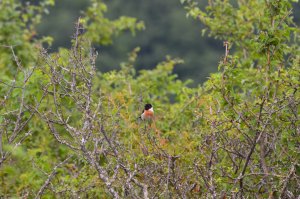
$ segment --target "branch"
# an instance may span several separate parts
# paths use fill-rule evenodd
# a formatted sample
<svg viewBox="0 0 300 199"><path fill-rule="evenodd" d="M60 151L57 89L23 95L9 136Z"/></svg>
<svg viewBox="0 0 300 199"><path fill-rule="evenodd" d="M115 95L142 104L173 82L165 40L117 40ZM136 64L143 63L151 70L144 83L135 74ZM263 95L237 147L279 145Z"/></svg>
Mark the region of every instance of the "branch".
<svg viewBox="0 0 300 199"><path fill-rule="evenodd" d="M72 156L67 157L66 159L55 166L50 174L49 174L47 179L41 187L37 194L36 195L35 199L37 199L41 198L41 197L43 194L45 190L51 182L52 178L57 174L57 171L56 171L58 167L60 167L68 161Z"/></svg>
<svg viewBox="0 0 300 199"><path fill-rule="evenodd" d="M285 193L287 189L288 183L292 177L295 171L295 164L293 164L290 170L288 175L284 181L282 190L281 191L280 197L278 198L284 198Z"/></svg>

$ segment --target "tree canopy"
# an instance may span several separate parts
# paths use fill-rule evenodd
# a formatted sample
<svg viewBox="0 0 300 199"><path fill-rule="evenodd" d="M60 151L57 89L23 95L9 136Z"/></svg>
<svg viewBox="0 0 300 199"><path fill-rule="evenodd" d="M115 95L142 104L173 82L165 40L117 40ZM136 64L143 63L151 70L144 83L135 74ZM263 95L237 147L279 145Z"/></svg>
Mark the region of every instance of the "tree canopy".
<svg viewBox="0 0 300 199"><path fill-rule="evenodd" d="M0 143L0 197L7 198L19 197L30 198L75 198L79 197L88 198L297 198L300 194L300 174L299 154L300 140L299 111L300 62L299 29L293 20L293 1L266 0L248 1L243 0L227 1L216 0L207 2L205 9L193 0L179 0L187 16L204 25L207 34L224 42L224 54L222 58L218 57L218 72L212 74L204 84L193 88L188 86L190 82L180 80L173 72L174 66L183 62L180 58L168 56L157 64L154 69L137 70L139 64L136 60L143 49L137 47L127 54L127 59L120 63L120 69L111 71L101 71L101 55L96 50L103 45L111 44L114 38L128 31L134 33L145 28L143 21L132 17L122 16L112 19L106 17L107 7L102 0L92 0L80 17L74 22L75 26L70 48L60 48L55 52L46 50L54 40L50 37L35 37L37 25L54 0L44 0L33 3L16 0L2 0L0 4ZM155 120L143 121L138 118L146 102L154 106Z"/></svg>

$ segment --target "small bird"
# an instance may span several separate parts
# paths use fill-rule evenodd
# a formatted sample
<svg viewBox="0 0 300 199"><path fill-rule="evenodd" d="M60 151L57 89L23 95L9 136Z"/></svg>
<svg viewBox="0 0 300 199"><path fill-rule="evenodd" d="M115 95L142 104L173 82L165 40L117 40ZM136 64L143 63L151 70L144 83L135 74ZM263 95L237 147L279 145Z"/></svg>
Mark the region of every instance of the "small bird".
<svg viewBox="0 0 300 199"><path fill-rule="evenodd" d="M148 121L146 122L150 125L147 127L149 127L154 130L157 134L157 135L160 139L160 132L156 127L154 113L153 106L150 104L145 104L144 110L143 111L140 117L143 121Z"/></svg>
<svg viewBox="0 0 300 199"><path fill-rule="evenodd" d="M144 108L143 112L140 117L142 120L149 120L147 121L152 120L154 119L154 113L153 106L150 104L146 104Z"/></svg>

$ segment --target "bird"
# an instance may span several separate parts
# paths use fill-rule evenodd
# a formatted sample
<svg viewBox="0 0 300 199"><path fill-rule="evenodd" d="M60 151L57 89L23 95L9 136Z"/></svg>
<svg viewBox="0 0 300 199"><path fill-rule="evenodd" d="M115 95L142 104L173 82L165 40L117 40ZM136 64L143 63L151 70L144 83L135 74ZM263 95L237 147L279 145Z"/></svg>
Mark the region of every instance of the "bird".
<svg viewBox="0 0 300 199"><path fill-rule="evenodd" d="M148 123L150 128L154 130L157 134L158 138L160 138L160 132L156 127L154 114L154 110L152 105L148 103L149 104L145 104L144 109L140 117L139 118ZM146 126L145 127L146 129Z"/></svg>
<svg viewBox="0 0 300 199"><path fill-rule="evenodd" d="M152 121L154 118L154 113L153 106L150 104L145 104L144 109L140 117L142 120Z"/></svg>

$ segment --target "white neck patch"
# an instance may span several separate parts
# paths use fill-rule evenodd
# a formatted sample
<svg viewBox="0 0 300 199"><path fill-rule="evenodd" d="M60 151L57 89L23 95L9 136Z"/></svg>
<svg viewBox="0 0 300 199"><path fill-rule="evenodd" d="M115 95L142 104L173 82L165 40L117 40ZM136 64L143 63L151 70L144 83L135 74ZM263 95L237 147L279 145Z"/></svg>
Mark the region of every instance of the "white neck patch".
<svg viewBox="0 0 300 199"><path fill-rule="evenodd" d="M149 111L154 112L153 107L149 109Z"/></svg>

